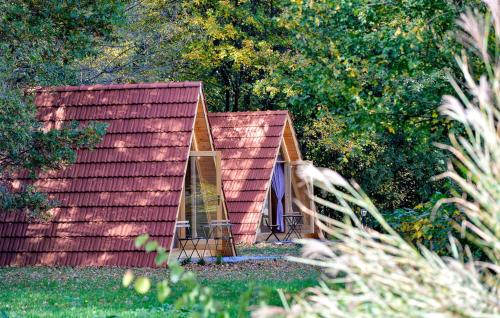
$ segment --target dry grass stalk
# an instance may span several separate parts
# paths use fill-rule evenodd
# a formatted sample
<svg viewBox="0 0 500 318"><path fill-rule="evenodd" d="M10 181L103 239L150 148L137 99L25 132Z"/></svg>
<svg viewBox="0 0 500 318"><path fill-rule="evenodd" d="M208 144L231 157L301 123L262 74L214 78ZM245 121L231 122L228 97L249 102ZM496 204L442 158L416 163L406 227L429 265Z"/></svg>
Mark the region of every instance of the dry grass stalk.
<svg viewBox="0 0 500 318"><path fill-rule="evenodd" d="M458 97L444 96L440 112L445 116L462 124L465 132L464 136L450 136L450 145L438 145L454 154L454 160L448 171L436 178L450 178L462 188L463 195L446 200L457 205L468 218L462 225L466 234L479 245L489 258L487 262L472 262L467 247L463 248L450 236L451 257L442 258L423 247L416 248L403 240L385 221L374 205L355 183L347 181L335 172L310 166L303 166L302 174L315 180L316 185L333 194L337 199L336 204L316 197L316 202L348 215L353 222L344 223L320 216L317 226L337 240L327 243L311 240L303 240L304 248L303 258L296 258L292 260L322 267L325 274L320 286L305 290L282 309L275 307L264 307L254 313L254 317L433 317L500 317L500 89L500 62L498 57L500 33L500 5L498 0L483 0L489 9L487 16L470 11L461 16L458 23L462 30L461 37L484 62L486 74L475 80L465 54L457 59L467 85L467 92L463 91L455 81L451 80ZM386 232L365 231L356 217L354 210L359 207L367 209L381 224ZM490 33L493 28L495 37Z"/></svg>

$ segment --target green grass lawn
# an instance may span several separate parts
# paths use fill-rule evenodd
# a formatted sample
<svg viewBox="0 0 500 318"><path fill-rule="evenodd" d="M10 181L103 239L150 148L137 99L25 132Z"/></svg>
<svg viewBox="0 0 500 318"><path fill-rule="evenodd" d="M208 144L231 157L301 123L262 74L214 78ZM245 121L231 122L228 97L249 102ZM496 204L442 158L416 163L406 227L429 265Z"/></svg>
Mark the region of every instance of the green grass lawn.
<svg viewBox="0 0 500 318"><path fill-rule="evenodd" d="M282 244L266 243L262 242L253 245L243 246L238 247L237 251L239 256L252 255L277 256L300 256L300 252L301 246L294 244Z"/></svg>
<svg viewBox="0 0 500 318"><path fill-rule="evenodd" d="M10 317L165 317L172 316L172 304L175 293L165 304L158 304L154 293L139 296L130 288L121 287L121 281L125 268L53 268L31 267L29 268L0 268L0 318L2 309ZM213 289L216 298L231 311L231 317L236 317L241 295L253 288L251 304L257 304L264 301L270 304L280 305L280 301L276 289L282 289L287 293L293 294L307 287L315 285L319 274L314 268L281 260L198 266L194 264L185 267L195 272L203 285ZM157 281L167 276L168 271L164 269L134 269L135 275L146 275ZM243 249L243 254L267 254L270 247L265 247L266 253L253 248ZM289 252L295 255L296 249L290 248ZM286 247L281 250L281 255L290 253L283 251Z"/></svg>

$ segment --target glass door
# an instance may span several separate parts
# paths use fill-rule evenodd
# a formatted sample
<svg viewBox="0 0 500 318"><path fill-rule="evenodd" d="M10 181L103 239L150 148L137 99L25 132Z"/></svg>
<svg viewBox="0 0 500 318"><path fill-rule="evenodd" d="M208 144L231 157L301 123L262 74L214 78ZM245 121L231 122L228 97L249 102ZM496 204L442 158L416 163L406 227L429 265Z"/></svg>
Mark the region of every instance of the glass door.
<svg viewBox="0 0 500 318"><path fill-rule="evenodd" d="M224 219L223 214L221 195L220 166L220 157L219 152L207 151L200 151L196 152L191 152L186 173L185 184L185 220L190 222L192 234L196 237L208 235L208 225L211 221Z"/></svg>

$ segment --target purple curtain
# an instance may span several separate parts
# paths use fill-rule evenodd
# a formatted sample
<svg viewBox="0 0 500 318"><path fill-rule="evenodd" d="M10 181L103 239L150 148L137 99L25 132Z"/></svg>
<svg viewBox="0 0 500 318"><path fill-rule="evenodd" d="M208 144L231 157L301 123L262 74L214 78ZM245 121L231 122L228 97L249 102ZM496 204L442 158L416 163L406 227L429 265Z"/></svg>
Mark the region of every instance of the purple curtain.
<svg viewBox="0 0 500 318"><path fill-rule="evenodd" d="M272 179L272 188L274 191L277 198L277 223L279 231L284 231L284 220L283 216L284 212L283 202L283 198L285 194L285 184L284 167L283 163L276 163Z"/></svg>

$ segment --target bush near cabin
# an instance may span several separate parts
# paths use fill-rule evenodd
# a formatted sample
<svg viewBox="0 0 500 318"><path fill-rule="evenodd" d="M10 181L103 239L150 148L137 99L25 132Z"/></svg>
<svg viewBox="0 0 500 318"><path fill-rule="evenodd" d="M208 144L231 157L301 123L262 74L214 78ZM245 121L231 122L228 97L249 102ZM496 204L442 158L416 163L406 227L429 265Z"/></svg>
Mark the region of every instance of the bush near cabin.
<svg viewBox="0 0 500 318"><path fill-rule="evenodd" d="M435 192L429 201L419 204L412 209L405 208L397 209L389 213L384 213L384 216L391 227L401 234L403 238L415 245L425 246L439 255L449 255L449 236L460 237L461 235L459 230L457 230L457 225L461 224L464 219L463 213L453 204L445 204L436 210L433 209L439 201L450 196L439 192ZM474 256L480 256L478 249Z"/></svg>

